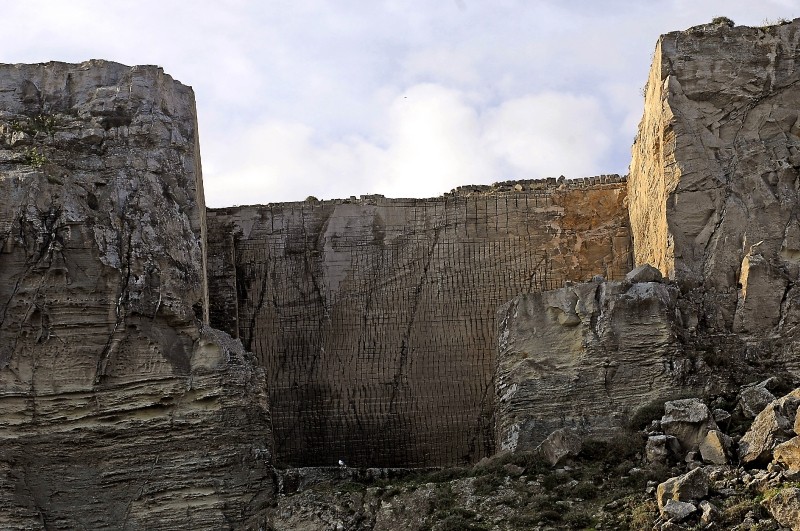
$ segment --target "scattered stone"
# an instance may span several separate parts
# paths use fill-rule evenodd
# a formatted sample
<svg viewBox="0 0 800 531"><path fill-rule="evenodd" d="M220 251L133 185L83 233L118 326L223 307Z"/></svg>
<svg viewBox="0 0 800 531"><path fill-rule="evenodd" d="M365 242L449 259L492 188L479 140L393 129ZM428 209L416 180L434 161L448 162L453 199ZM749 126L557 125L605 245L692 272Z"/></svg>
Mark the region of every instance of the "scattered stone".
<svg viewBox="0 0 800 531"><path fill-rule="evenodd" d="M682 501L699 500L708 495L708 478L702 468L698 468L680 476L671 478L658 485L656 496L659 508L662 509L668 500Z"/></svg>
<svg viewBox="0 0 800 531"><path fill-rule="evenodd" d="M625 275L625 280L631 283L656 282L660 282L664 279L661 271L649 264L644 264L635 268Z"/></svg>
<svg viewBox="0 0 800 531"><path fill-rule="evenodd" d="M793 428L797 409L800 404L800 389L796 389L787 395L772 402L757 415L751 427L739 441L738 453L740 461L744 464L760 464L765 465L771 460L773 448L794 436Z"/></svg>
<svg viewBox="0 0 800 531"><path fill-rule="evenodd" d="M556 466L566 458L577 456L582 447L582 443L581 438L572 430L564 428L553 431L537 448L537 452L552 466Z"/></svg>
<svg viewBox="0 0 800 531"><path fill-rule="evenodd" d="M785 526L795 530L800 528L800 489L794 487L790 487L781 490L774 496L764 501L763 504L781 526Z"/></svg>
<svg viewBox="0 0 800 531"><path fill-rule="evenodd" d="M716 430L710 430L699 446L700 453L704 462L720 465L724 465L729 463L733 442L731 438L720 431Z"/></svg>
<svg viewBox="0 0 800 531"><path fill-rule="evenodd" d="M773 452L773 457L774 461L783 465L791 472L800 472L800 437L793 437L793 438L776 446Z"/></svg>
<svg viewBox="0 0 800 531"><path fill-rule="evenodd" d="M690 503L669 499L660 510L662 516L672 522L681 522L690 516L697 510L696 506Z"/></svg>

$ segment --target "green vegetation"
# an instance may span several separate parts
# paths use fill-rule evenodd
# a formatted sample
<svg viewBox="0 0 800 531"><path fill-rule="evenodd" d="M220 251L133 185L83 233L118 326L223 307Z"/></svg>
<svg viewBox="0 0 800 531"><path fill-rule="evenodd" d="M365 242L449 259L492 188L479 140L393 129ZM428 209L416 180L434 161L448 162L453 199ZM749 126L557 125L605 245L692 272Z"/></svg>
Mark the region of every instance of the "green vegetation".
<svg viewBox="0 0 800 531"><path fill-rule="evenodd" d="M42 167L47 162L46 157L35 148L27 148L24 152L24 159L26 164L28 164L37 169Z"/></svg>

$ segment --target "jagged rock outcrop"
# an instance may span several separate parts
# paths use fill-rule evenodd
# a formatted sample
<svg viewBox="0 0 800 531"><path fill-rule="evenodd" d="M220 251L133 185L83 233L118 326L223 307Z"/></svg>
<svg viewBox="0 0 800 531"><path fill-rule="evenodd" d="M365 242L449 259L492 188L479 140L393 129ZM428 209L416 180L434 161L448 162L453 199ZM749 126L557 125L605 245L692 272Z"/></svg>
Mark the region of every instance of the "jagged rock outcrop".
<svg viewBox="0 0 800 531"><path fill-rule="evenodd" d="M664 35L659 39L646 89L645 110L634 147L629 180L629 204L636 262L653 264L679 283L688 303L681 305L686 325L708 335L735 332L761 356L783 354L785 363L798 369L794 337L800 321L797 280L800 273L800 219L798 215L798 170L800 163L799 71L796 66L800 20L761 28L736 27L726 24L710 24Z"/></svg>
<svg viewBox="0 0 800 531"><path fill-rule="evenodd" d="M215 529L248 521L271 497L272 444L264 376L238 342L206 326L208 307L204 241L205 215L193 92L155 67L129 67L99 60L80 64L0 65L0 506L0 527L21 529L174 528Z"/></svg>
<svg viewBox="0 0 800 531"><path fill-rule="evenodd" d="M556 428L570 427L595 436L609 436L626 422L637 409L652 402L661 402L694 385L702 387L699 381L692 383L691 375L703 373L703 361L684 358L676 330L675 315L676 287L666 283L652 282L631 283L593 281L546 292L519 296L498 311L499 350L496 374L496 424L499 449L531 450Z"/></svg>

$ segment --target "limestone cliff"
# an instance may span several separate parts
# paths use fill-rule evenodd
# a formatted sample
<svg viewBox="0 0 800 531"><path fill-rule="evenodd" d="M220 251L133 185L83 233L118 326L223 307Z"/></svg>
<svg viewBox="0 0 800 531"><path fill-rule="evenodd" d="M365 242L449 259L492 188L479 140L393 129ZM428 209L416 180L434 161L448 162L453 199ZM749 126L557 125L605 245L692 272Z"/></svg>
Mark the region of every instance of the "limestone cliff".
<svg viewBox="0 0 800 531"><path fill-rule="evenodd" d="M205 266L205 214L193 92L155 67L129 67L100 60L79 64L0 65L0 477L0 527L66 529L175 527L216 528L249 519L271 493L271 435L264 378L238 343L206 326L208 302Z"/></svg>
<svg viewBox="0 0 800 531"><path fill-rule="evenodd" d="M565 280L586 280L597 274L619 279L631 267L625 180L615 175L565 182L554 179L465 187L435 199L390 199L379 197L217 209L209 211L210 273L213 324L240 337L267 370L278 460L291 465L335 465L340 458L352 466L432 466L473 462L494 452L493 387L495 314L497 307L518 294L561 286Z"/></svg>
<svg viewBox="0 0 800 531"><path fill-rule="evenodd" d="M636 263L652 263L679 283L684 294L698 289L698 326L719 333L732 331L763 336L793 334L798 320L795 302L800 294L795 286L800 270L800 219L798 215L798 170L800 166L800 125L798 109L800 71L796 67L800 21L761 28L732 27L727 24L711 24L665 35L659 39L646 89L645 110L633 151L629 182L630 212Z"/></svg>

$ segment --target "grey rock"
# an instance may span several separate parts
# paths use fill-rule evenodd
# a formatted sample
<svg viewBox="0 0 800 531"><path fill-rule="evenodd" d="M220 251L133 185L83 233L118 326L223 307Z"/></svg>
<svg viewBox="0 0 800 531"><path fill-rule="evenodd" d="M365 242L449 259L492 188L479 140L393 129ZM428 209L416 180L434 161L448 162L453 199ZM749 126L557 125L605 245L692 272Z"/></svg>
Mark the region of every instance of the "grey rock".
<svg viewBox="0 0 800 531"><path fill-rule="evenodd" d="M559 429L552 432L535 450L552 466L559 464L566 458L577 456L582 447L582 439L573 430L567 429Z"/></svg>
<svg viewBox="0 0 800 531"><path fill-rule="evenodd" d="M656 495L658 505L660 510L664 507L668 500L681 501L700 500L707 496L709 485L708 477L702 468L697 468L683 475L671 478L658 485Z"/></svg>
<svg viewBox="0 0 800 531"><path fill-rule="evenodd" d="M625 280L631 283L652 282L661 282L663 279L662 273L656 268L649 264L643 264L636 267L625 275Z"/></svg>
<svg viewBox="0 0 800 531"><path fill-rule="evenodd" d="M769 403L777 398L763 386L757 385L751 387L747 387L740 392L737 406L744 417L752 419L756 417Z"/></svg>
<svg viewBox="0 0 800 531"><path fill-rule="evenodd" d="M660 510L661 516L672 522L678 523L683 521L696 512L697 508L694 504L687 502L677 501L673 499L669 499Z"/></svg>
<svg viewBox="0 0 800 531"><path fill-rule="evenodd" d="M672 436L662 434L648 437L645 449L645 457L648 462L653 463L665 463L670 459L676 460L681 450L678 440Z"/></svg>
<svg viewBox="0 0 800 531"><path fill-rule="evenodd" d="M665 433L676 437L685 452L697 451L700 444L705 438L709 431L718 429L709 409L700 399L691 398L671 401L665 403L665 413L661 420L661 426Z"/></svg>
<svg viewBox="0 0 800 531"><path fill-rule="evenodd" d="M719 511L717 507L713 504L706 500L704 500L699 503L698 507L702 512L700 519L701 523L705 525L712 524L718 515Z"/></svg>
<svg viewBox="0 0 800 531"><path fill-rule="evenodd" d="M739 442L738 453L740 461L745 464L761 464L766 465L772 458L772 452L775 447L794 436L793 429L797 410L800 403L800 388L782 397L773 401L757 415L748 431L744 434Z"/></svg>

